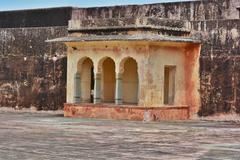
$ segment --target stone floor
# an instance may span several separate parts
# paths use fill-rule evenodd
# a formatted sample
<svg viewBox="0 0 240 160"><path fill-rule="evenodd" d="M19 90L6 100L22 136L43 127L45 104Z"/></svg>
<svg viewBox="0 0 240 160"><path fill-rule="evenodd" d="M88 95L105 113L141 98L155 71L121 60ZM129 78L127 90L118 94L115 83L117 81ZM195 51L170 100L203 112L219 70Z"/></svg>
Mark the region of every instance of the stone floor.
<svg viewBox="0 0 240 160"><path fill-rule="evenodd" d="M174 159L184 160L201 159L209 159L220 160L233 159L240 160L240 124L235 123L198 121L178 122L166 122L156 123L121 121L100 120L88 119L79 119L63 118L61 114L39 113L34 113L6 112L0 111L0 160L21 160L25 159L34 160L44 160L48 159L55 160L67 159L69 160L81 159L106 160L104 159L114 160L118 159L125 160L132 159L145 160L165 159L169 160Z"/></svg>

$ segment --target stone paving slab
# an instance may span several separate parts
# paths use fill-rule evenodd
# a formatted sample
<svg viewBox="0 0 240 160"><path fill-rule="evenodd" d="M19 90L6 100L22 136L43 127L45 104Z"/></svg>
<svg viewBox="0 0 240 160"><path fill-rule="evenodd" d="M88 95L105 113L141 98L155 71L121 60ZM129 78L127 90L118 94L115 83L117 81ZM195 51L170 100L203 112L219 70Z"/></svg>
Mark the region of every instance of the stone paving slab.
<svg viewBox="0 0 240 160"><path fill-rule="evenodd" d="M62 114L38 113L8 112L0 111L0 160L41 160L45 159L58 160L65 159L72 160L81 159L106 160L104 159L114 160L118 159L125 160L133 159L142 160L155 160L159 159L176 160L186 160L201 159L206 160L211 159L215 160L230 159L240 160L240 123L220 122L198 121L155 122L112 121L108 120L84 119L64 118Z"/></svg>

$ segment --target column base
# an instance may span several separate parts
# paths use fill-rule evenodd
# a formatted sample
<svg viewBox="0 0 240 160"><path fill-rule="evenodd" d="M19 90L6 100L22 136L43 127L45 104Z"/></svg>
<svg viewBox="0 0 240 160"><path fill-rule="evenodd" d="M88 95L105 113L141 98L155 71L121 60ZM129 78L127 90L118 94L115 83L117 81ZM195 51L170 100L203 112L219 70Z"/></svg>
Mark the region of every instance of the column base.
<svg viewBox="0 0 240 160"><path fill-rule="evenodd" d="M118 105L122 105L123 103L122 99L115 99L115 104Z"/></svg>
<svg viewBox="0 0 240 160"><path fill-rule="evenodd" d="M94 104L98 104L101 103L101 99L99 98L94 98Z"/></svg>
<svg viewBox="0 0 240 160"><path fill-rule="evenodd" d="M74 99L74 103L81 103L81 98L80 97L76 97L75 95Z"/></svg>

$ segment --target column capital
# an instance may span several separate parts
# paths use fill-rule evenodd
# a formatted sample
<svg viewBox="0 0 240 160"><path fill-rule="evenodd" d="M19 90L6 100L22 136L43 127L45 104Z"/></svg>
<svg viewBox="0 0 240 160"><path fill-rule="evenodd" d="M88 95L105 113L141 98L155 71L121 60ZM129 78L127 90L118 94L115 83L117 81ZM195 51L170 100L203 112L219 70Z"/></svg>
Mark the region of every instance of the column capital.
<svg viewBox="0 0 240 160"><path fill-rule="evenodd" d="M77 73L74 74L74 75L76 79L80 79L81 78L81 74L77 72Z"/></svg>
<svg viewBox="0 0 240 160"><path fill-rule="evenodd" d="M116 73L116 79L122 79L122 75L124 74L120 73Z"/></svg>
<svg viewBox="0 0 240 160"><path fill-rule="evenodd" d="M94 78L97 79L101 79L101 73L95 73Z"/></svg>

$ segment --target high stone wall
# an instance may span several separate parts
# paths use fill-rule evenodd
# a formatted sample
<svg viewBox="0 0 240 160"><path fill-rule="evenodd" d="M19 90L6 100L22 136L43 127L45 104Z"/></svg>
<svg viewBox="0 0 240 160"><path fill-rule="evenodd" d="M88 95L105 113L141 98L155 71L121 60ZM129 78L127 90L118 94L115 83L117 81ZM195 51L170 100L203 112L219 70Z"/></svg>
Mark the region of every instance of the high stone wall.
<svg viewBox="0 0 240 160"><path fill-rule="evenodd" d="M125 18L138 17L145 17L166 18L184 20L191 20L189 21L197 20L201 20L224 19L234 19L239 18L239 13L236 7L240 5L240 0L197 0L195 1L184 2L164 3L153 4L139 5L127 5L121 6L105 7L83 8L77 8L73 9L72 19L92 19L115 18L120 18L127 17Z"/></svg>
<svg viewBox="0 0 240 160"><path fill-rule="evenodd" d="M22 28L0 29L0 106L21 107L29 107L34 106L40 109L58 109L63 107L63 103L65 102L66 85L66 47L62 44L57 44L45 43L45 39L50 39L67 35L67 27L45 27L43 28ZM53 59L51 58L57 54L58 59L55 63L55 68Z"/></svg>
<svg viewBox="0 0 240 160"><path fill-rule="evenodd" d="M40 27L61 26L67 26L68 24L68 20L71 19L71 15L72 7L60 7L58 8L52 8L32 9L24 10L4 11L0 11L0 28L15 28L34 27Z"/></svg>
<svg viewBox="0 0 240 160"><path fill-rule="evenodd" d="M39 109L51 110L60 109L62 108L66 98L66 68L67 63L66 58L66 47L62 44L46 43L45 40L65 36L67 36L68 32L67 30L68 20L71 19L71 13L72 7L62 7L58 8L38 9L12 11L4 11L0 12L0 106L9 107L16 107L18 108L35 106ZM57 55L57 61L53 62L54 55Z"/></svg>
<svg viewBox="0 0 240 160"><path fill-rule="evenodd" d="M192 34L198 36L203 42L201 51L200 64L200 71L201 87L200 91L201 95L201 109L199 112L200 115L210 115L214 113L231 112L235 112L240 113L240 99L239 101L240 94L239 90L240 72L240 46L239 42L240 34L240 19L233 19L231 20L220 20L198 21L191 21L192 29L193 29Z"/></svg>

